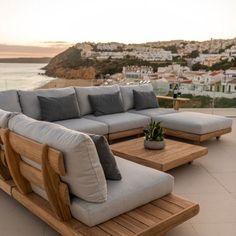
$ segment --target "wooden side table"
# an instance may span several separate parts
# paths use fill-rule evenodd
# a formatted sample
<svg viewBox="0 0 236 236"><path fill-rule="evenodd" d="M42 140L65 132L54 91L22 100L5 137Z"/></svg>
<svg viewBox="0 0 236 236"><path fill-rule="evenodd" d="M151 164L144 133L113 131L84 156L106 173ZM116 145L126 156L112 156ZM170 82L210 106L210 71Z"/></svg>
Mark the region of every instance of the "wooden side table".
<svg viewBox="0 0 236 236"><path fill-rule="evenodd" d="M179 110L181 102L186 102L191 100L188 98L174 98L170 96L157 96L158 99L172 100L173 102L173 107L175 110Z"/></svg>

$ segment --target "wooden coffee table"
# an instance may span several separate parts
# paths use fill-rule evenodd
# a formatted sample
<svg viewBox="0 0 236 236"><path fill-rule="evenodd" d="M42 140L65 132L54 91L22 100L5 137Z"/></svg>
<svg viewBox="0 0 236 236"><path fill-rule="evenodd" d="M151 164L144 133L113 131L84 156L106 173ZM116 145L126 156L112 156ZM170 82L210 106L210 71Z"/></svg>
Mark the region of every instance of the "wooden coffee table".
<svg viewBox="0 0 236 236"><path fill-rule="evenodd" d="M111 145L111 148L114 154L125 159L159 170L163 171L167 171L174 168L187 163L191 163L194 160L207 154L209 150L205 147L200 146L181 142L169 139L165 139L166 145L163 150L148 150L144 148L144 137L130 140L118 143Z"/></svg>

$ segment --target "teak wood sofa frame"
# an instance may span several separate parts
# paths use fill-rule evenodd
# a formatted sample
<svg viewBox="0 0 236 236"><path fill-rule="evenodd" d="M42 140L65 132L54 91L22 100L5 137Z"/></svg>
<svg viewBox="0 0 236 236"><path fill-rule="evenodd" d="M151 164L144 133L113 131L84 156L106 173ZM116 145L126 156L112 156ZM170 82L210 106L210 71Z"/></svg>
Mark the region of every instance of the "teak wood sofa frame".
<svg viewBox="0 0 236 236"><path fill-rule="evenodd" d="M67 236L72 236L89 235L94 236L99 235L103 236L114 235L149 235L162 235L174 227L180 224L199 213L199 205L176 195L170 194L145 205L123 214L106 222L90 228L72 217L70 211L70 198L68 186L60 180L60 176L64 176L66 173L64 165L63 154L59 151L52 148L45 144L41 144L19 135L6 129L0 129L0 153L1 157L0 162L0 188L52 227L62 235ZM32 183L45 191L47 195L48 201L33 192L30 183ZM21 155L41 165L41 170L35 168L23 161Z"/></svg>

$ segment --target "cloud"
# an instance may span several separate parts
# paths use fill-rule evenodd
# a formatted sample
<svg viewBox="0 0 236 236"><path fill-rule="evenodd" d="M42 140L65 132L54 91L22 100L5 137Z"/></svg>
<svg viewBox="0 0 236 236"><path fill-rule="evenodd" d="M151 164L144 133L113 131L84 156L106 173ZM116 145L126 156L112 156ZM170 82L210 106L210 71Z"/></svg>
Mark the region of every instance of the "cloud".
<svg viewBox="0 0 236 236"><path fill-rule="evenodd" d="M66 41L42 41L44 42L40 42L40 44L52 47L67 47L72 45L72 44Z"/></svg>
<svg viewBox="0 0 236 236"><path fill-rule="evenodd" d="M59 45L54 43L52 47L52 45L42 46L30 46L14 45L0 44L0 58L7 58L26 57L52 57L63 51L71 45L67 44L62 44L60 41Z"/></svg>

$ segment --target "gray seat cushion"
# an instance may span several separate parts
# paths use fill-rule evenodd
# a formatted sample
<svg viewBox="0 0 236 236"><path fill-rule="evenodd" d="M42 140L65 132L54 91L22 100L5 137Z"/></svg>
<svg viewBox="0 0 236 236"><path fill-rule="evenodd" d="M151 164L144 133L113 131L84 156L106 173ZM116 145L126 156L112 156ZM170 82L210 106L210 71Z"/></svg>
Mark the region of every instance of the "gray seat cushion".
<svg viewBox="0 0 236 236"><path fill-rule="evenodd" d="M10 90L6 91L1 91L0 94L0 109L6 110L7 111L16 112L20 112L22 111L21 108L17 92L16 90Z"/></svg>
<svg viewBox="0 0 236 236"><path fill-rule="evenodd" d="M99 204L89 203L80 199L76 197L72 198L71 207L72 216L89 226L93 226L106 221L121 214L129 211L135 208L145 204L151 201L159 198L173 191L174 178L168 174L140 165L118 157L116 157L117 163L122 175L122 181L107 181L108 194L108 198L106 202Z"/></svg>
<svg viewBox="0 0 236 236"><path fill-rule="evenodd" d="M139 111L135 110L130 110L127 112L138 114L145 115L149 117L153 120L158 121L158 117L162 115L174 113L178 112L177 111L173 109L163 108L150 108L152 109L137 110Z"/></svg>
<svg viewBox="0 0 236 236"><path fill-rule="evenodd" d="M147 92L153 91L153 88L151 84L147 84L145 85L134 85L120 86L121 95L123 99L123 102L125 111L132 109L134 109L134 101L133 90Z"/></svg>
<svg viewBox="0 0 236 236"><path fill-rule="evenodd" d="M83 118L80 118L76 119L72 119L60 121L54 122L55 123L63 126L69 129L70 129L86 133L90 133L103 135L108 134L108 127L106 124L92 120Z"/></svg>
<svg viewBox="0 0 236 236"><path fill-rule="evenodd" d="M76 87L74 88L76 92L77 97L80 109L80 112L81 116L82 116L94 113L93 112L93 110L90 104L89 100L88 95L98 95L115 93L116 92L120 92L118 84L113 86L108 86L90 87Z"/></svg>
<svg viewBox="0 0 236 236"><path fill-rule="evenodd" d="M212 132L223 129L230 128L232 125L232 119L222 116L205 114L194 112L179 112L177 113L169 114L161 116L157 119L162 122L162 127L186 132L196 134L204 134Z"/></svg>
<svg viewBox="0 0 236 236"><path fill-rule="evenodd" d="M107 188L105 176L101 165L99 159L95 145L89 136L83 133L71 130L49 122L38 121L21 114L10 119L9 124L9 129L23 136L36 141L40 143L44 143L62 152L64 157L66 172L66 176L61 177L64 182L68 184L70 192L71 193L80 198L90 202L104 202L107 198ZM42 192L34 189L37 193L41 194Z"/></svg>
<svg viewBox="0 0 236 236"><path fill-rule="evenodd" d="M41 120L41 113L40 106L38 98L38 96L49 97L61 97L73 94L75 93L75 91L73 87L69 87L67 88L45 89L41 89L33 91L20 91L18 92L21 106L22 108L22 112L26 115L32 118L39 120Z"/></svg>
<svg viewBox="0 0 236 236"><path fill-rule="evenodd" d="M85 118L97 121L102 122L108 125L108 129L109 133L113 133L122 131L127 130L138 128L146 127L150 121L150 119L149 117L137 114L134 114L127 112L123 113L119 113L101 116L87 115Z"/></svg>

